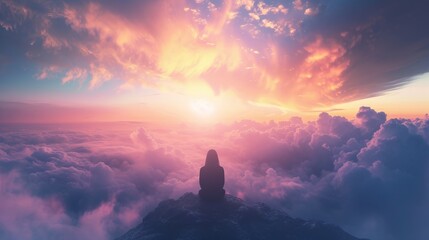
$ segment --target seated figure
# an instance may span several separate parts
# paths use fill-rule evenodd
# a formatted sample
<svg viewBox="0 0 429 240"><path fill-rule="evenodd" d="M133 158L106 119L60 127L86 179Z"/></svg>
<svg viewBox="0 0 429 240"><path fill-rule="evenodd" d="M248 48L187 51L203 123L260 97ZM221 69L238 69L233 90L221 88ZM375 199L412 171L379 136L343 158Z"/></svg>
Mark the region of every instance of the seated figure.
<svg viewBox="0 0 429 240"><path fill-rule="evenodd" d="M215 150L212 149L208 151L206 159L205 164L200 170L199 181L201 189L199 192L199 195L202 200L209 201L218 201L222 200L225 194L225 190L223 189L225 180L224 175L224 169L219 165L219 161L217 153Z"/></svg>

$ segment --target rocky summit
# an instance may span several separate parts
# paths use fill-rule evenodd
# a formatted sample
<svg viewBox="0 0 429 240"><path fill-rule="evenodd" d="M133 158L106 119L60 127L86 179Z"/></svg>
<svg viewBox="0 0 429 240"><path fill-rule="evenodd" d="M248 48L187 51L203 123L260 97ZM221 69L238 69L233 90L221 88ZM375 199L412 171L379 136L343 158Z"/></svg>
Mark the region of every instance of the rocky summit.
<svg viewBox="0 0 429 240"><path fill-rule="evenodd" d="M289 216L284 212L273 209L262 203L252 204L230 195L226 195L222 201L213 203L201 201L199 197L192 193L187 193L176 200L166 200L160 203L157 208L148 214L139 225L132 229L116 240L236 240L323 240L358 240L358 238L354 237L347 233L337 226L317 221L309 221L293 218Z"/></svg>

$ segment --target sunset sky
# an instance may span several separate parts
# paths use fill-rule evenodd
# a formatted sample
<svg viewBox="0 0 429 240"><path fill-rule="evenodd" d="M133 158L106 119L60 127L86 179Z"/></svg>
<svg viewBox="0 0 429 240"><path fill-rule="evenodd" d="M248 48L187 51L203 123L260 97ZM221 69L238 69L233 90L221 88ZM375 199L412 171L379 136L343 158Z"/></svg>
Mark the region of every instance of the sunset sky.
<svg viewBox="0 0 429 240"><path fill-rule="evenodd" d="M422 24L429 21L422 1L406 3L402 1L337 1L333 0L257 1L250 0L222 1L191 0L168 1L1 1L0 8L0 74L0 104L17 103L54 105L50 121L97 121L170 119L172 115L178 121L207 118L215 122L237 120L248 118L257 120L284 119L295 115L314 120L320 112L336 110L339 114L351 117L361 105L375 106L389 112L394 116L421 117L428 112L429 97L425 92L429 87L427 71L429 58L429 32L424 30ZM10 110L10 118L2 116L1 121L27 121L16 115L16 106L1 106ZM95 107L99 111L88 116L87 107ZM65 108L61 115L55 114L55 107ZM87 119L74 116L79 109ZM39 116L28 117L36 121L46 121ZM75 109L71 117L67 107Z"/></svg>
<svg viewBox="0 0 429 240"><path fill-rule="evenodd" d="M226 175L225 192L246 200L264 202L295 217L320 220L337 225L355 236L375 240L428 240L429 209L429 2L422 0L63 0L0 0L0 239L19 240L93 240L108 240L119 236L135 225L162 200L180 197L184 192L198 192L198 172L210 147L217 150Z"/></svg>

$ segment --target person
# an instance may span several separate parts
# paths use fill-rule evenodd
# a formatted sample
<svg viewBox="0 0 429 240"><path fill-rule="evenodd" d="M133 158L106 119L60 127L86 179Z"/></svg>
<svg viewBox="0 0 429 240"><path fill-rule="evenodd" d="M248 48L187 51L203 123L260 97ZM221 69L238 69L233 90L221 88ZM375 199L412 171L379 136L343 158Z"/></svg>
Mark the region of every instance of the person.
<svg viewBox="0 0 429 240"><path fill-rule="evenodd" d="M201 167L200 172L199 178L199 182L201 189L199 192L199 195L202 200L209 201L219 201L223 199L225 195L225 190L223 189L225 180L223 167L220 166L217 152L212 149L208 151L206 158L205 166Z"/></svg>

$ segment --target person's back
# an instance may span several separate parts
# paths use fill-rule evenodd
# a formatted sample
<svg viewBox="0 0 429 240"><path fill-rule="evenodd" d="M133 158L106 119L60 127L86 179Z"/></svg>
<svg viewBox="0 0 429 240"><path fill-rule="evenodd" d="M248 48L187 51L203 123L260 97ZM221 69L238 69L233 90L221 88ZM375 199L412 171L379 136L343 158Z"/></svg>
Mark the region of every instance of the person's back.
<svg viewBox="0 0 429 240"><path fill-rule="evenodd" d="M209 150L207 154L205 166L200 169L199 181L201 189L199 192L199 196L204 200L209 201L216 201L220 200L224 197L225 193L224 188L223 190L224 184L224 169L219 165L219 161L218 156L215 150Z"/></svg>

